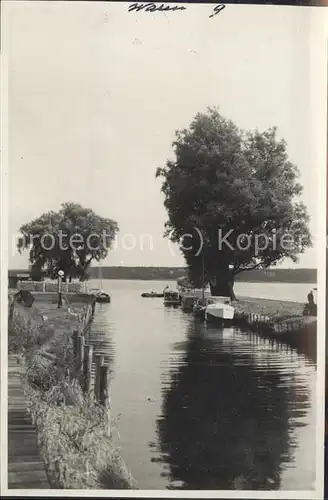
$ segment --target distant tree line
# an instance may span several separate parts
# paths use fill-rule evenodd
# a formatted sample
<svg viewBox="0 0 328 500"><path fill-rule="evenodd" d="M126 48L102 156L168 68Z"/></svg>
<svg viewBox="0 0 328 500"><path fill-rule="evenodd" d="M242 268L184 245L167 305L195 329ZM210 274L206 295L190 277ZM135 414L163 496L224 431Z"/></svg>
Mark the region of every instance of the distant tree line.
<svg viewBox="0 0 328 500"><path fill-rule="evenodd" d="M187 267L176 267L172 268L168 267L119 267L113 266L111 267L101 267L101 274L98 267L93 267L89 268L89 277L92 279L98 279L101 275L103 279L110 279L163 280L176 280L187 275ZM317 283L317 273L316 269L304 269L269 269L263 270L259 269L242 273L237 277L236 281L245 282L275 282L298 283ZM14 278L23 279L19 276L24 275L25 280L30 271L22 269L13 269L8 271L8 276L12 279Z"/></svg>
<svg viewBox="0 0 328 500"><path fill-rule="evenodd" d="M103 279L126 279L149 280L175 280L187 275L187 267L177 267L173 268L167 267L127 267L101 267L101 275ZM317 279L317 273L316 269L266 269L267 270L259 269L240 273L235 281L246 282L276 282L299 283L316 283ZM100 278L99 268L91 267L89 271L90 278Z"/></svg>

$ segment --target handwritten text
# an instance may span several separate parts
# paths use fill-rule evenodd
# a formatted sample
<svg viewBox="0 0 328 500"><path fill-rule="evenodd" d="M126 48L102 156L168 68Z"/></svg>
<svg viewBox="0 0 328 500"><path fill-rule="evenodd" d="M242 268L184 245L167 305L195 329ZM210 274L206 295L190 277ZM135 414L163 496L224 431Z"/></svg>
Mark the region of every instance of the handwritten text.
<svg viewBox="0 0 328 500"><path fill-rule="evenodd" d="M142 3L136 2L130 5L129 4L128 12L136 11L137 12L141 11L148 12L160 12L179 11L183 11L188 10L186 6L177 5L173 6L163 4L159 4L154 2L146 3ZM223 10L226 6L222 4L214 6L212 14L208 18L213 18Z"/></svg>
<svg viewBox="0 0 328 500"><path fill-rule="evenodd" d="M213 10L213 14L212 14L208 17L212 18L221 12L226 6L224 5L217 5Z"/></svg>
<svg viewBox="0 0 328 500"><path fill-rule="evenodd" d="M186 10L186 6L174 6L174 7L167 5L162 4L158 5L155 4L157 3L134 3L130 5L128 10L129 12L134 11L140 11L142 10L146 12L154 12L158 11L162 12L173 11L182 10Z"/></svg>

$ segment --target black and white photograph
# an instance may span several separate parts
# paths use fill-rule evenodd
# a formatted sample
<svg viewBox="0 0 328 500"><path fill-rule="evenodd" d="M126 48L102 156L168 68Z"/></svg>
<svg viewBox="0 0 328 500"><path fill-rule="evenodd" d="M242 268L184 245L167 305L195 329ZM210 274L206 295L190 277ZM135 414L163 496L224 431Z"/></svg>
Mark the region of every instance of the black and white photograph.
<svg viewBox="0 0 328 500"><path fill-rule="evenodd" d="M1 329L2 495L7 496L149 496L223 498L323 498L325 337L327 69L328 12L324 6L181 3L4 0L2 4L2 46L1 293Z"/></svg>

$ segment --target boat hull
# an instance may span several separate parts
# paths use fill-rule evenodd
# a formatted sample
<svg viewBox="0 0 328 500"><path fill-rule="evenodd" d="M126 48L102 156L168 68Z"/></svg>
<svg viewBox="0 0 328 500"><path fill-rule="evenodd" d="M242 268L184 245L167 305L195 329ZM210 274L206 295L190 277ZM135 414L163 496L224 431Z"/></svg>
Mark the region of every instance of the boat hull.
<svg viewBox="0 0 328 500"><path fill-rule="evenodd" d="M205 314L204 312L205 321L208 326L218 327L222 328L227 326L231 326L232 320L230 319L226 319L214 316L213 316L210 314Z"/></svg>
<svg viewBox="0 0 328 500"><path fill-rule="evenodd" d="M96 295L95 299L97 303L110 303L111 301L111 299L109 295L105 294L103 295Z"/></svg>
<svg viewBox="0 0 328 500"><path fill-rule="evenodd" d="M164 294L158 293L143 293L142 292L141 297L146 298L163 298L164 296Z"/></svg>
<svg viewBox="0 0 328 500"><path fill-rule="evenodd" d="M180 306L180 300L164 300L164 305L167 306L173 306L177 307Z"/></svg>
<svg viewBox="0 0 328 500"><path fill-rule="evenodd" d="M214 303L216 304L211 304L206 307L205 312L205 320L209 323L216 323L221 324L231 323L234 317L234 309L232 306L222 303Z"/></svg>

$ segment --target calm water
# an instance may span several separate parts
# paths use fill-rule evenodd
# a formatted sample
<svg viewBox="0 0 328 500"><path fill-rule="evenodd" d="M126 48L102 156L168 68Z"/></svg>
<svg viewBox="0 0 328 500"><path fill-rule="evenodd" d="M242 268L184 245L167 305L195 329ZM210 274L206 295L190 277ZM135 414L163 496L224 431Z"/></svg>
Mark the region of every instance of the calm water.
<svg viewBox="0 0 328 500"><path fill-rule="evenodd" d="M222 331L206 327L178 309L165 308L161 299L142 299L139 294L150 289L161 291L167 282L155 282L104 280L102 286L112 297L112 304L98 304L91 334L97 352L105 353L112 370L111 399L121 453L141 489L312 489L315 479L315 366L302 355L253 334L244 333L236 328L227 328ZM304 301L311 286L303 285L236 283L236 294L299 301Z"/></svg>

